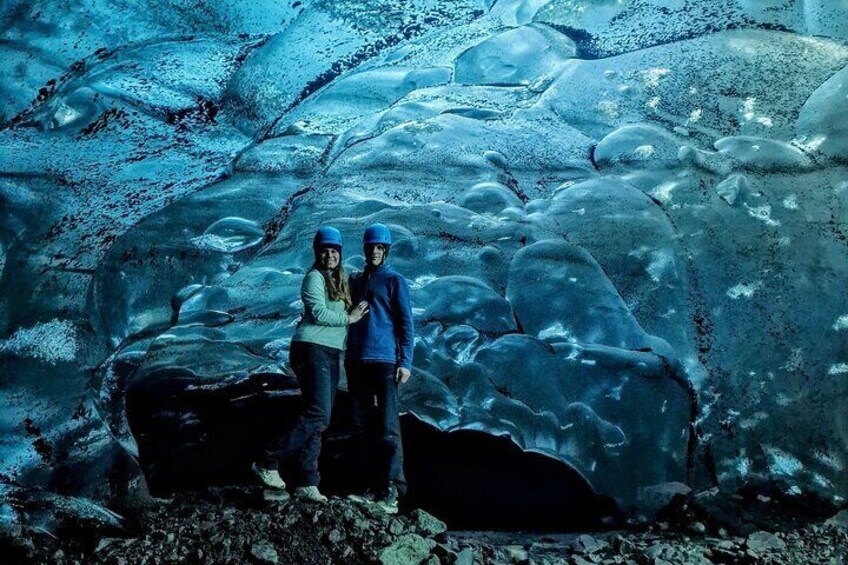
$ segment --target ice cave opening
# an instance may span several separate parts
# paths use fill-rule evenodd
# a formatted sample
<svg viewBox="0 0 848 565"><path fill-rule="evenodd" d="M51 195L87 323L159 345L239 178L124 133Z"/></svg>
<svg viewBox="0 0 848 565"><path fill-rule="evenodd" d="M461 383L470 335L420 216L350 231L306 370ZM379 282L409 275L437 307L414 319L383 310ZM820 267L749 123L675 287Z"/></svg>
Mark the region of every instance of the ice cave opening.
<svg viewBox="0 0 848 565"><path fill-rule="evenodd" d="M424 508L446 521L453 530L574 531L607 529L621 523L622 515L613 499L596 494L586 480L569 465L545 455L522 450L510 439L475 430L442 431L408 413L402 417L405 465L408 484L408 506ZM141 385L129 386L126 399L128 424L138 444L139 462L153 496L165 496L186 490L255 484L249 468L270 437L288 424L297 412L299 392L273 379L249 381L242 389L224 394L219 390L185 387L178 371L168 370ZM344 389L337 394L331 426L325 438L321 457L322 491L340 496L361 490L363 481L350 471L355 468L350 398ZM282 475L290 476L284 463Z"/></svg>

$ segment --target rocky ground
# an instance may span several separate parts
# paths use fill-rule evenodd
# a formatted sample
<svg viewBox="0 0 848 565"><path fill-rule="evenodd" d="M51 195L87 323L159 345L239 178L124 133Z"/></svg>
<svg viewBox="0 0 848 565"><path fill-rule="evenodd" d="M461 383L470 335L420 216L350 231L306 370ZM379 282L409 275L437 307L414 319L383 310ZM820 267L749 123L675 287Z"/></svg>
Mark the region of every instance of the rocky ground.
<svg viewBox="0 0 848 565"><path fill-rule="evenodd" d="M844 522L841 527L834 525L815 525L798 531L772 533L760 530L747 536L706 536L696 527L691 533L664 530L665 524L640 532L611 532L599 534L553 535L531 535L527 536L474 532L459 532L451 535L451 540L459 547L471 547L477 562L557 564L589 565L594 564L612 565L741 564L848 564L848 538Z"/></svg>
<svg viewBox="0 0 848 565"><path fill-rule="evenodd" d="M844 510L826 520L793 526L793 518L772 516L773 523L783 526L785 531L767 531L739 512L735 524L720 504L707 505L705 497L678 497L662 512L656 523L591 534L529 534L509 532L449 532L444 522L419 509L405 509L394 518L379 511L334 497L325 505L295 500L266 500L259 491L231 487L179 495L138 512L125 532L66 531L56 537L38 529L10 528L0 533L0 562L27 563L88 564L220 563L309 564L315 563L448 564L472 565L486 563L561 564L707 564L712 563L839 564L848 562L848 511ZM736 508L752 511L740 496ZM803 513L796 509L790 514L800 520ZM759 500L760 505L776 502Z"/></svg>

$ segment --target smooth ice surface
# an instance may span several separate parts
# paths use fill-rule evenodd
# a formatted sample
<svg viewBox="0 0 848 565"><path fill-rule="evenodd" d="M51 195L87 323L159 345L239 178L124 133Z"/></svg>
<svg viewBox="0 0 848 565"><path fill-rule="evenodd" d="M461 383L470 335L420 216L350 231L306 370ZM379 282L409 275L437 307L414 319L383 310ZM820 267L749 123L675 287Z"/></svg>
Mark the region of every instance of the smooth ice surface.
<svg viewBox="0 0 848 565"><path fill-rule="evenodd" d="M319 225L334 224L344 235L346 269L363 267L359 239L366 224L383 221L394 233L391 261L410 281L417 332L413 380L401 389L403 408L442 430L471 429L508 437L519 446L568 463L599 493L613 497L630 513L643 511L643 494L667 481L734 489L747 483L778 479L788 491L847 497L845 417L848 362L848 144L848 14L841 2L786 0L753 1L535 0L217 2L188 7L174 0L5 2L0 11L0 368L0 487L21 498L37 486L49 504L110 522L112 517L87 505L110 499L116 475L136 485L138 446L129 426L130 391L178 399L179 437L197 443L196 414L182 403L213 389L235 407L252 401L261 382L294 387L287 357L300 310L299 284L312 262L311 235ZM23 519L4 505L2 521Z"/></svg>
<svg viewBox="0 0 848 565"><path fill-rule="evenodd" d="M514 306L525 332L534 337L550 336L554 331L567 341L594 343L625 349L639 349L647 346L646 337L597 262L584 249L561 242L541 241L522 249L515 254L510 267L507 297Z"/></svg>
<svg viewBox="0 0 848 565"><path fill-rule="evenodd" d="M470 277L454 276L446 276L427 283L419 288L414 289L414 302L424 305L417 317L424 321L433 320L452 325L468 325L482 332L497 333L505 333L517 329L510 303L494 290L478 280Z"/></svg>
<svg viewBox="0 0 848 565"><path fill-rule="evenodd" d="M455 81L460 84L495 85L529 85L550 80L561 70L563 62L574 55L576 50L574 44L566 37L543 25L529 25L504 31L495 35L466 51L456 60Z"/></svg>
<svg viewBox="0 0 848 565"><path fill-rule="evenodd" d="M799 113L796 130L804 144L831 157L844 160L848 155L848 146L846 146L846 115L848 115L848 68L843 68L818 87L807 100Z"/></svg>
<svg viewBox="0 0 848 565"><path fill-rule="evenodd" d="M638 167L647 168L674 168L679 166L679 157L680 149L685 143L669 132L655 126L644 124L622 126L602 139L595 148L594 159L600 169L607 170L614 170L618 168Z"/></svg>

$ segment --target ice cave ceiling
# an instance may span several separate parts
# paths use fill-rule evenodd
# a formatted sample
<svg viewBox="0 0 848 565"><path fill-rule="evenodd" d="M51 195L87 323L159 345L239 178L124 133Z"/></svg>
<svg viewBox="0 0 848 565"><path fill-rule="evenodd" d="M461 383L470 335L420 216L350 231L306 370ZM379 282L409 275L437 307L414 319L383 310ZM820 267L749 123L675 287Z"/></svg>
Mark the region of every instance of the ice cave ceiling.
<svg viewBox="0 0 848 565"><path fill-rule="evenodd" d="M331 222L345 234L348 267L363 265L356 243L365 224L379 220L394 229L393 265L411 280L417 327L414 378L403 392L404 409L440 430L475 430L508 437L521 447L572 465L596 491L638 511L642 494L670 481L733 488L776 478L790 492L848 496L848 61L848 3L829 0L530 0L218 2L9 0L0 6L0 428L0 488L25 485L99 501L108 498L110 465L138 449L124 410L127 389L177 380L185 390L234 390L250 379L285 375L301 277L312 261L308 238L317 226Z"/></svg>

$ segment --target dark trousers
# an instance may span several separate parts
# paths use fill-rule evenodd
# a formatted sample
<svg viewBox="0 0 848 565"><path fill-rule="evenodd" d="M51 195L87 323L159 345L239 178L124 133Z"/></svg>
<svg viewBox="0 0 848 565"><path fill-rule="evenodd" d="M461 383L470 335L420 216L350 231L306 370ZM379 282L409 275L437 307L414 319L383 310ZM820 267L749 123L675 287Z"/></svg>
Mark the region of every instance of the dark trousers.
<svg viewBox="0 0 848 565"><path fill-rule="evenodd" d="M268 467L275 468L285 459L296 457L296 468L298 475L295 479L296 486L318 486L320 479L318 461L321 449L322 434L329 426L333 404L339 380L343 359L341 350L306 342L293 342L290 351L290 363L300 384L302 405L300 414L291 427L266 449L265 462Z"/></svg>
<svg viewBox="0 0 848 565"><path fill-rule="evenodd" d="M397 388L395 377L396 368L395 364L352 361L345 362L349 388L353 402L354 430L360 445L359 454L359 474L374 492L383 494L391 483L401 495L406 492L406 482L403 469L403 456L400 427Z"/></svg>

